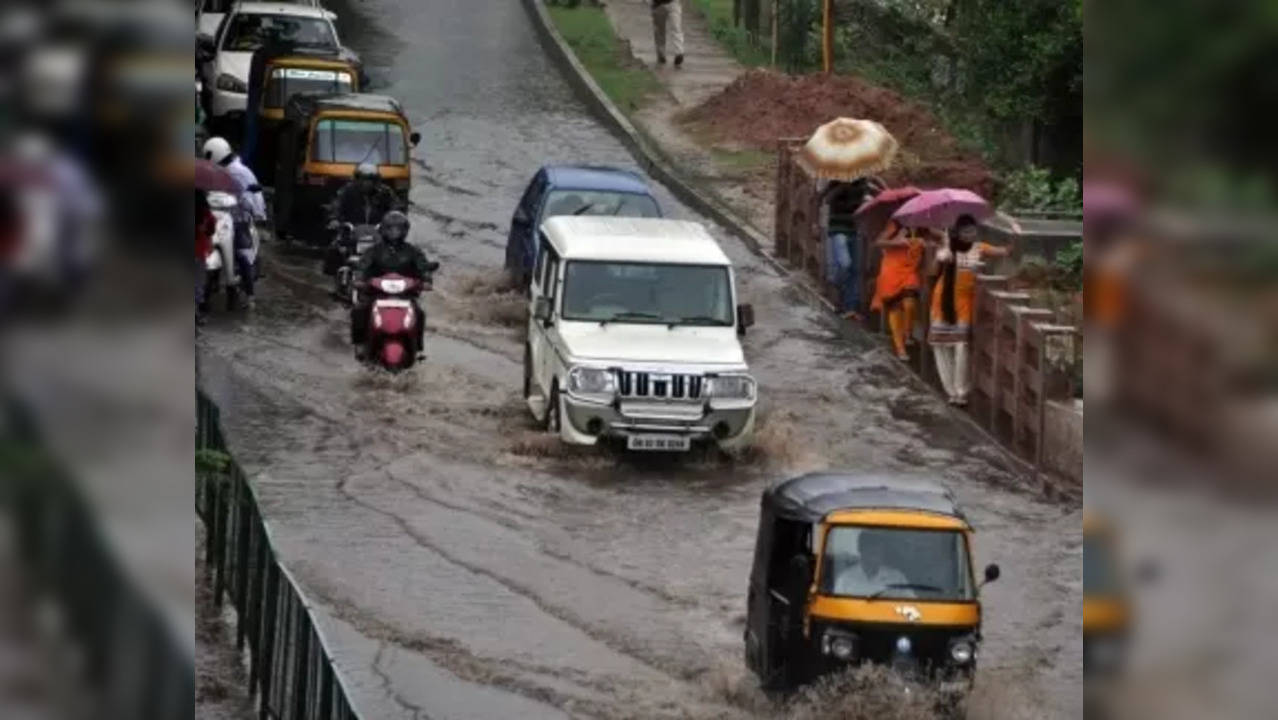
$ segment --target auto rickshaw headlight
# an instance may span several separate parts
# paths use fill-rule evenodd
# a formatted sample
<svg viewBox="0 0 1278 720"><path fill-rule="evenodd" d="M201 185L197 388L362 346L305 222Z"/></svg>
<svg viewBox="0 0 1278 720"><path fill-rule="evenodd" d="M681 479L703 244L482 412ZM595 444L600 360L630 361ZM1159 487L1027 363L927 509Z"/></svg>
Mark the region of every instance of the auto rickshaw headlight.
<svg viewBox="0 0 1278 720"><path fill-rule="evenodd" d="M852 635L838 632L828 631L823 636L822 647L823 653L842 661L852 660L856 654L856 638Z"/></svg>
<svg viewBox="0 0 1278 720"><path fill-rule="evenodd" d="M912 651L912 643L908 636L902 636L897 639L895 646L896 652L901 655L909 655Z"/></svg>
<svg viewBox="0 0 1278 720"><path fill-rule="evenodd" d="M972 644L966 640L957 640L951 643L949 650L950 657L953 662L958 665L966 665L973 661L975 654L975 650Z"/></svg>

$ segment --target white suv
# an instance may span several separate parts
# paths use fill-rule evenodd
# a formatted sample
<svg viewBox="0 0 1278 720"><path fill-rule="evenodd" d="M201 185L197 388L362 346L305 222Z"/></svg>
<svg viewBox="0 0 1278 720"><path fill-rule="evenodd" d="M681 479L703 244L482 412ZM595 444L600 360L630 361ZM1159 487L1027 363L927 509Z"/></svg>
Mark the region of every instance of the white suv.
<svg viewBox="0 0 1278 720"><path fill-rule="evenodd" d="M727 449L746 443L754 432L757 385L749 373L738 337L754 322L751 306L737 304L731 263L708 232L699 224L677 220L564 216L549 219L540 227L538 253L531 283L528 334L524 366L524 396L534 416L567 443L591 445L601 437L623 437L631 450L686 451L693 440L710 439Z"/></svg>
<svg viewBox="0 0 1278 720"><path fill-rule="evenodd" d="M246 109L250 69L254 52L270 38L290 42L302 48L343 51L333 21L334 14L316 5L258 2L242 2L233 6L220 23L215 36L202 35L196 51L200 53L201 73L208 100L207 111L211 117L220 118L232 112L242 112Z"/></svg>

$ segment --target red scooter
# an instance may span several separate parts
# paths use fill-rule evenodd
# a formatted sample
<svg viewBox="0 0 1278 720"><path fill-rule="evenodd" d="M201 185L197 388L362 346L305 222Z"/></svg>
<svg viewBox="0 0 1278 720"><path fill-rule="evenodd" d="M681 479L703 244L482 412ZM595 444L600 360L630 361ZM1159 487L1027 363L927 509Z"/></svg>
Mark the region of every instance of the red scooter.
<svg viewBox="0 0 1278 720"><path fill-rule="evenodd" d="M422 281L392 273L372 279L363 291L372 293L373 299L369 318L365 357L367 361L379 364L389 371L396 372L409 368L413 365L421 348L417 348L418 323L424 322L411 300L423 291L431 289L431 280Z"/></svg>

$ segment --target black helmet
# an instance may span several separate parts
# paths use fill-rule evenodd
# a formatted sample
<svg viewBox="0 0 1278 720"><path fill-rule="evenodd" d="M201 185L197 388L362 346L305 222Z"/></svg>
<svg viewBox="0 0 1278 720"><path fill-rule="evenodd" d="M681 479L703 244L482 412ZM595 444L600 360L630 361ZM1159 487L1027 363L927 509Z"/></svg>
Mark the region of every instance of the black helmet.
<svg viewBox="0 0 1278 720"><path fill-rule="evenodd" d="M379 232L382 239L389 243L399 243L405 240L409 232L410 222L408 218L402 211L392 210L385 215L379 225Z"/></svg>
<svg viewBox="0 0 1278 720"><path fill-rule="evenodd" d="M378 166L372 163L365 162L359 164L356 169L354 175L355 179L372 180L376 180L380 178Z"/></svg>

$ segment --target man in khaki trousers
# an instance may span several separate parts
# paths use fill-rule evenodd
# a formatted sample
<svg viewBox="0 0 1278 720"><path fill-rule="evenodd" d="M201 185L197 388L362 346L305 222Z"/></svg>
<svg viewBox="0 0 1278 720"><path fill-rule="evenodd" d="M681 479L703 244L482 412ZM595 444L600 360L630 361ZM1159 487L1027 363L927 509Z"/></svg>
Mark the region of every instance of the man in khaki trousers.
<svg viewBox="0 0 1278 720"><path fill-rule="evenodd" d="M681 67L684 57L684 40L682 26L681 0L652 0L652 12L657 58L658 64L666 64L666 45L667 31L669 32L675 67Z"/></svg>

